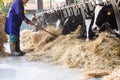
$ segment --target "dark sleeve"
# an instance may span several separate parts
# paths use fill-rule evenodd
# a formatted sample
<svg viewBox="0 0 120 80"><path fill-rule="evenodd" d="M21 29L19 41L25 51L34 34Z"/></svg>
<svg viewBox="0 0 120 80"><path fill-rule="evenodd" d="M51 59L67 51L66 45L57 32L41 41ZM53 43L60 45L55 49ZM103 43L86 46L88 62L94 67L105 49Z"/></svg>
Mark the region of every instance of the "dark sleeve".
<svg viewBox="0 0 120 80"><path fill-rule="evenodd" d="M15 0L14 4L13 8L14 7L16 14L20 20L24 20L25 19L24 8L23 4L21 0Z"/></svg>
<svg viewBox="0 0 120 80"><path fill-rule="evenodd" d="M26 16L25 19L24 19L27 24L29 24L30 21Z"/></svg>

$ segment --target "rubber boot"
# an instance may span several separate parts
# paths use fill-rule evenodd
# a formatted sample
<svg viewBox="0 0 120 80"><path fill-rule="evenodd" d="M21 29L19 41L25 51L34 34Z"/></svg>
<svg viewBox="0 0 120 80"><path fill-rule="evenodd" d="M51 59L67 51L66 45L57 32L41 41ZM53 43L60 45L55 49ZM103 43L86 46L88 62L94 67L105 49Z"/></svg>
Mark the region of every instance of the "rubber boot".
<svg viewBox="0 0 120 80"><path fill-rule="evenodd" d="M21 51L20 46L20 41L19 39L16 43L16 51L22 53L20 54L25 54L26 52Z"/></svg>
<svg viewBox="0 0 120 80"><path fill-rule="evenodd" d="M22 56L25 55L21 53L16 51L16 43L12 42L10 42L10 48L12 57L13 56Z"/></svg>

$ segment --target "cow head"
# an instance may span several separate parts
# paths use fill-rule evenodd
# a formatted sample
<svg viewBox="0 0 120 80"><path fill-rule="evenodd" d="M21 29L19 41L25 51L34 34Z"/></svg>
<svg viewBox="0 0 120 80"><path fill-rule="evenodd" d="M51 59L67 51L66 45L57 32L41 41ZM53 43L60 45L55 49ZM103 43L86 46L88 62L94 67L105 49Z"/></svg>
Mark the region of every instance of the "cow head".
<svg viewBox="0 0 120 80"><path fill-rule="evenodd" d="M61 15L59 11L54 11L54 12L50 14L50 15L47 19L48 24L49 23L53 23L57 21L60 17Z"/></svg>
<svg viewBox="0 0 120 80"><path fill-rule="evenodd" d="M37 16L34 14L33 13L32 22L36 23L37 21Z"/></svg>
<svg viewBox="0 0 120 80"><path fill-rule="evenodd" d="M96 10L95 14L94 23L92 27L92 30L95 32L100 30L103 31L107 29L104 27L103 28L103 24L107 22L108 23L112 26L109 28L114 29L116 29L117 25L114 12L112 5L103 5L105 6L101 6L100 5L99 10L95 9ZM97 8L97 7L96 6L96 8Z"/></svg>
<svg viewBox="0 0 120 80"><path fill-rule="evenodd" d="M39 16L35 16L37 15L33 14L32 21L33 22L38 25L40 25L38 26L42 25L42 16L41 15Z"/></svg>
<svg viewBox="0 0 120 80"><path fill-rule="evenodd" d="M114 11L112 5L105 5L101 10L98 15L97 19L96 24L100 29L102 31L106 30L107 28L102 25L107 22L108 23L112 26L108 26L113 30L113 29L117 29L117 25Z"/></svg>

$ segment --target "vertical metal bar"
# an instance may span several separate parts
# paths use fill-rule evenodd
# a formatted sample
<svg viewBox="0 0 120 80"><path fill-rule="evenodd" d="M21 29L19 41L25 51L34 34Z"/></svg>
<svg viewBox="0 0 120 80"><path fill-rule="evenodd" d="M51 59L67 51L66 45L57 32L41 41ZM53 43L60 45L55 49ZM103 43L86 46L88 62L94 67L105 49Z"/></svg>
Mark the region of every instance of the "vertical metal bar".
<svg viewBox="0 0 120 80"><path fill-rule="evenodd" d="M43 9L43 0L37 0L37 3L38 11Z"/></svg>
<svg viewBox="0 0 120 80"><path fill-rule="evenodd" d="M116 1L117 0L111 0L112 5L115 13L117 24L119 31L120 33L120 15L119 8L117 4L119 1L120 3L120 0Z"/></svg>
<svg viewBox="0 0 120 80"><path fill-rule="evenodd" d="M80 7L84 20L85 18L85 14L83 5L80 5Z"/></svg>
<svg viewBox="0 0 120 80"><path fill-rule="evenodd" d="M50 0L50 8L52 8L52 0Z"/></svg>

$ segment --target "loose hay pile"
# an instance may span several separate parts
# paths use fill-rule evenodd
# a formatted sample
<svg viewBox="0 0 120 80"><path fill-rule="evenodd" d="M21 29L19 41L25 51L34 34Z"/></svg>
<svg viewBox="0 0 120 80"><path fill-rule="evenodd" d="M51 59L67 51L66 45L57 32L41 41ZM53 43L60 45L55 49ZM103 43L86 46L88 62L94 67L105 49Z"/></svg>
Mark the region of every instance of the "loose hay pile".
<svg viewBox="0 0 120 80"><path fill-rule="evenodd" d="M118 68L115 69L115 71L114 69L110 75L104 77L103 80L120 80L120 67Z"/></svg>
<svg viewBox="0 0 120 80"><path fill-rule="evenodd" d="M58 34L59 36L60 32L55 30L55 28L48 27L46 30L50 31L48 32L52 32L57 36L54 36L46 32L41 30L37 32L33 32L28 30L25 30L21 32L21 38L20 38L22 45L23 43L24 49L25 50L29 51L27 52L32 51L36 51L37 49L37 51L42 48L39 48L43 46L41 45L44 45L53 40L57 37Z"/></svg>
<svg viewBox="0 0 120 80"><path fill-rule="evenodd" d="M3 42L7 42L8 38L7 40L7 36L5 32L4 33L4 29L5 19L6 21L5 15L4 17L1 13L0 16L0 25L2 32L1 33L4 37L3 38Z"/></svg>
<svg viewBox="0 0 120 80"><path fill-rule="evenodd" d="M4 28L5 18L6 17L2 16L2 14L0 14L0 57L6 56L6 53L4 51L3 43L7 41L7 38L5 33L4 32Z"/></svg>
<svg viewBox="0 0 120 80"><path fill-rule="evenodd" d="M111 36L108 35L110 34L105 33L101 33L97 39L93 41L86 42L78 38L80 29L79 27L73 34L65 35L67 36L61 35L60 35L56 38L42 31L40 32L34 32L29 36L27 37L30 37L30 41L26 41L26 46L28 46L28 43L30 47L27 47L27 49L31 51L27 56L27 59L33 61L45 60L53 62L57 64L60 64L67 67L75 67L82 68L86 71L91 70L103 70L104 73L105 70L105 75L108 74L114 69L118 66L120 66L120 40L115 37ZM55 29L53 29L55 31L50 31L51 29L48 30L51 32L53 32L55 35L56 33ZM98 76L102 74L103 77L103 73L101 72L100 72L96 75Z"/></svg>

